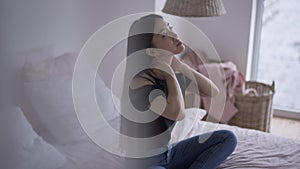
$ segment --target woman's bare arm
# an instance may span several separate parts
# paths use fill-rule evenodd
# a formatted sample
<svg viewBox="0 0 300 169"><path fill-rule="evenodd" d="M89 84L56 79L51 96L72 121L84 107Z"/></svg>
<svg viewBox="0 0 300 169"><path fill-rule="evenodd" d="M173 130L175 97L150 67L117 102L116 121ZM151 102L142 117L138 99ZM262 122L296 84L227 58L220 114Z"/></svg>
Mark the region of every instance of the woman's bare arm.
<svg viewBox="0 0 300 169"><path fill-rule="evenodd" d="M185 116L183 112L184 112L184 100L177 80L174 73L171 68L170 66L169 69L169 74L164 71L157 69L152 69L150 72L152 76L162 80L165 80L167 85L168 90L168 94L167 98L166 98L162 96L161 95L156 97L151 101L150 106L150 110L164 117L172 120L177 121L183 120ZM155 85L154 83L147 79L149 79L153 78L149 76L145 78L141 77L137 77L133 79L130 85L130 89L134 89L147 85ZM144 74L143 76L148 76Z"/></svg>
<svg viewBox="0 0 300 169"><path fill-rule="evenodd" d="M168 90L168 94L167 98L165 98L161 96L156 97L151 103L150 110L151 110L161 115L166 118L176 121L180 121L184 119L185 115L184 114L184 101L179 85L175 76L168 75L167 74L165 78L167 85Z"/></svg>
<svg viewBox="0 0 300 169"><path fill-rule="evenodd" d="M203 75L191 68L187 65L179 60L178 58L174 57L173 56L172 64L172 68L176 71L177 71L181 73L190 79L193 82L189 85L197 85L198 90L200 95L203 96L209 96L213 97L219 94L219 90L215 84L209 79Z"/></svg>
<svg viewBox="0 0 300 169"><path fill-rule="evenodd" d="M157 97L151 102L150 109L151 110L161 115L166 118L176 121L178 121L183 120L185 116L183 112L184 108L184 100L177 80L174 72L170 66L165 64L158 64L160 65L155 65L161 68L159 69L152 69L150 72L153 76L159 79L167 81L166 82L168 90L168 94L167 98L160 96Z"/></svg>

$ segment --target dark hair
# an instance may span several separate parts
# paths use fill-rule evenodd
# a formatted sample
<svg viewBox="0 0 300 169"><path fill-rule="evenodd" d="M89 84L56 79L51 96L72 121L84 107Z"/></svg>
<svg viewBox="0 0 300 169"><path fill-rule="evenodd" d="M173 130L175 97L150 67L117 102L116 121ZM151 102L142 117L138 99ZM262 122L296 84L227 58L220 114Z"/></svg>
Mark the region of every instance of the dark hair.
<svg viewBox="0 0 300 169"><path fill-rule="evenodd" d="M129 33L127 41L127 55L125 72L124 77L124 82L122 88L123 88L122 95L120 100L121 108L121 120L120 133L131 137L138 134L137 132L138 128L132 128L137 124L123 116L127 114L131 116L139 112L136 110L132 110L131 107L132 104L129 98L129 85L132 79L132 75L138 75L135 70L141 73L147 70L140 70L142 66L140 65L149 65L150 61L149 57L143 57L147 55L143 50L153 47L152 42L153 37L154 33L154 28L156 19L163 19L160 15L151 14L142 17L131 24L130 28ZM120 146L126 151L128 143L126 139L123 141L121 137Z"/></svg>
<svg viewBox="0 0 300 169"><path fill-rule="evenodd" d="M154 14L150 14L142 17L138 20L137 20L132 24L130 28L129 33L127 44L127 56L137 51L152 47L152 41L154 33L154 27L156 19L163 19L163 17L159 15Z"/></svg>
<svg viewBox="0 0 300 169"><path fill-rule="evenodd" d="M152 41L154 34L154 29L155 23L157 19L163 19L163 17L159 15L154 14L150 14L142 17L139 19L133 22L131 26L130 25L129 33L127 41L127 53L126 68L125 68L123 92L128 92L127 84L131 83L132 74L138 72L143 73L141 72L146 72L147 70L140 67L148 67L144 65L149 65L151 61L151 57L143 57L147 55L146 54L143 50L153 47L152 42ZM130 56L135 59L129 59L129 55ZM143 65L145 66L140 66ZM137 75L140 73L136 74Z"/></svg>

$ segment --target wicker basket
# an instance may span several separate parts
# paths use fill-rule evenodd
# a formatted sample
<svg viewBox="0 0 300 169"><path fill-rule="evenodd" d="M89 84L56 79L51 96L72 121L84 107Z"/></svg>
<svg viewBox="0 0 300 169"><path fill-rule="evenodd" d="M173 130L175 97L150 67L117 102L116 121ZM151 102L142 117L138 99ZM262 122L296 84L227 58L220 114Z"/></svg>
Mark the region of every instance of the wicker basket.
<svg viewBox="0 0 300 169"><path fill-rule="evenodd" d="M245 90L243 93L239 93L235 94L235 99L237 109L238 107L238 112L229 122L229 124L241 127L246 128L254 129L263 131L268 132L270 131L270 127L271 119L273 114L273 110L272 108L275 83L274 84L274 80L271 86L266 84L253 81L249 81L245 83Z"/></svg>

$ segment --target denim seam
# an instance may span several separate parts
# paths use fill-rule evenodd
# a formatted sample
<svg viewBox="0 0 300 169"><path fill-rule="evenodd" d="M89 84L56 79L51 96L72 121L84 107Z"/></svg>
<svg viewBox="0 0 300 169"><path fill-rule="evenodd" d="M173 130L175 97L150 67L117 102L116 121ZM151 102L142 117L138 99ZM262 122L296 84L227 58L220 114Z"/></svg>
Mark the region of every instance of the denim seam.
<svg viewBox="0 0 300 169"><path fill-rule="evenodd" d="M201 164L202 164L201 167L202 168L206 166L204 165L206 165L208 160L210 156L209 154L207 157L206 155L206 157ZM214 146L209 148L210 149L212 149L208 151L212 153L208 153L210 154L215 152L215 151L219 146L218 147L219 144L215 145Z"/></svg>
<svg viewBox="0 0 300 169"><path fill-rule="evenodd" d="M217 143L208 149L212 149L208 151L212 152L210 153L208 154L215 154L213 153L217 150L216 149L220 147L220 145L224 144L227 136L227 134L222 134L223 138L223 140L221 142ZM201 164L204 164L200 167L202 168L206 166L207 164L207 162L209 158L211 155L210 155L206 156L206 157Z"/></svg>

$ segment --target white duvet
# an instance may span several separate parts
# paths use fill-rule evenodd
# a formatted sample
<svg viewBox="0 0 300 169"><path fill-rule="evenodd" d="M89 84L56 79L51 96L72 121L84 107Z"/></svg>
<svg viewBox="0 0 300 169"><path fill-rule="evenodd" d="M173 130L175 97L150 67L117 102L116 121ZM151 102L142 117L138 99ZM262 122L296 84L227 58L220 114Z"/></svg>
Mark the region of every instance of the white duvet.
<svg viewBox="0 0 300 169"><path fill-rule="evenodd" d="M215 124L208 122L198 121L193 127L187 137L193 136L213 130L225 129L233 131L236 135L238 140L238 144L235 150L226 160L219 168L234 169L242 169L246 168L257 169L300 169L300 141L282 138L271 134L255 130L245 129L233 126L219 124Z"/></svg>
<svg viewBox="0 0 300 169"><path fill-rule="evenodd" d="M210 131L224 129L230 130L234 132L238 139L238 144L233 154L229 156L222 165L218 167L221 169L245 169L243 168L252 169L300 169L300 142L295 140L287 139L270 134L254 130L244 129L232 126L201 121L196 121L192 127L189 133L182 139L201 134ZM97 169L122 168L122 158L111 156L99 148L90 140L81 140L79 142L56 148L65 155L69 160L63 168L65 169L74 168Z"/></svg>

